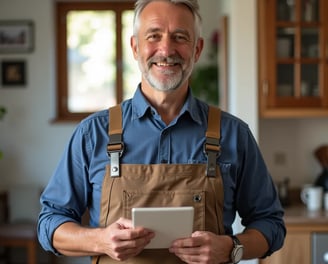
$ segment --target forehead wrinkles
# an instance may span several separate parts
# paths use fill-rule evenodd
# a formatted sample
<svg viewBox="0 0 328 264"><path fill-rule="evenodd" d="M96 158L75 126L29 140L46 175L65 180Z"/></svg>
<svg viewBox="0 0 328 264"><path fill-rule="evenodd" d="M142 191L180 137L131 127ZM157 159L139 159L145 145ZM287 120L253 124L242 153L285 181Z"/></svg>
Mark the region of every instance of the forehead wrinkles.
<svg viewBox="0 0 328 264"><path fill-rule="evenodd" d="M154 26L156 27L151 27L146 29L145 34L146 35L154 33L165 33L165 30L162 28L158 27ZM190 34L188 30L186 29L181 28L177 28L172 31L167 32L170 34L182 34L186 36L190 37Z"/></svg>

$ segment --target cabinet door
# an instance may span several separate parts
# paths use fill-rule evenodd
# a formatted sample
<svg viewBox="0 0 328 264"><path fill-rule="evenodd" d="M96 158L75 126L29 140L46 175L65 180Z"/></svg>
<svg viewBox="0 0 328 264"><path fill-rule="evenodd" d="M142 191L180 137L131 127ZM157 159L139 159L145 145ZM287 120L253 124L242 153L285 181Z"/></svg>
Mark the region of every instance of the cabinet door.
<svg viewBox="0 0 328 264"><path fill-rule="evenodd" d="M309 232L305 233L287 233L285 240L284 245L282 249L276 252L271 256L267 258L260 261L261 264L307 264L311 263L311 241Z"/></svg>
<svg viewBox="0 0 328 264"><path fill-rule="evenodd" d="M328 1L324 0L258 0L259 10L259 77L260 111L262 116L313 116L328 115L328 80L327 76L328 60L328 11Z"/></svg>

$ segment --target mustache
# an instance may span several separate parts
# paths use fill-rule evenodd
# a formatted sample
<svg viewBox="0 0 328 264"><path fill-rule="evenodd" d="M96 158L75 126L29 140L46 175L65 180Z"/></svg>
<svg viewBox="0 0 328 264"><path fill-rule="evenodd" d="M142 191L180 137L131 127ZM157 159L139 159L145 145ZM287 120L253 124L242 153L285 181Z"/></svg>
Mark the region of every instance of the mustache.
<svg viewBox="0 0 328 264"><path fill-rule="evenodd" d="M155 56L149 59L148 64L150 66L152 65L150 64L158 63L175 64L183 64L184 62L184 61L180 56L176 55L172 56Z"/></svg>

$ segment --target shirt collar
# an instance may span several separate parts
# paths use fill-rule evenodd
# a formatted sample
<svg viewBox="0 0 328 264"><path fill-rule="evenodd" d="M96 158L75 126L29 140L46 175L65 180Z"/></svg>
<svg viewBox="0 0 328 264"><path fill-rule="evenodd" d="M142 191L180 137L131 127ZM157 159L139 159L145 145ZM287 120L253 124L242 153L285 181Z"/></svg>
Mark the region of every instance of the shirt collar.
<svg viewBox="0 0 328 264"><path fill-rule="evenodd" d="M139 84L134 95L132 99L133 119L141 118L145 115L148 110L151 110L156 111L149 103L142 93L141 90L141 84ZM190 117L196 122L200 124L201 124L201 114L199 110L199 103L197 99L193 96L191 91L189 87L187 98L182 108L178 117L179 118L186 113L189 113Z"/></svg>

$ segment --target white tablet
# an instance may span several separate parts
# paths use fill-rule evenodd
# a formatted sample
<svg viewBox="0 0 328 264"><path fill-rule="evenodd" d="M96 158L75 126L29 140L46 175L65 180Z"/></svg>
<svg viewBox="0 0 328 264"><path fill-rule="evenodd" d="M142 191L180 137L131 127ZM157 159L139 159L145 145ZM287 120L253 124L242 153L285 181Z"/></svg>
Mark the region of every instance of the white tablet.
<svg viewBox="0 0 328 264"><path fill-rule="evenodd" d="M193 207L148 207L144 208L132 208L132 213L133 227L142 226L151 230L155 232L155 237L151 241L145 248L169 248L172 242L176 239L181 238L190 237L193 231L194 209Z"/></svg>

